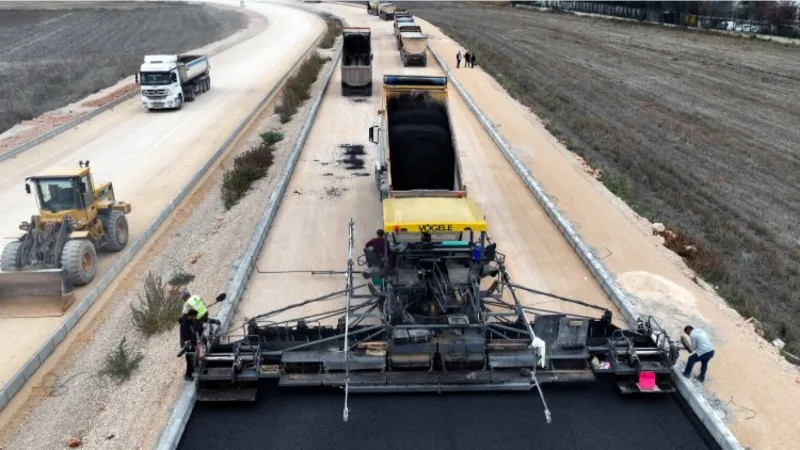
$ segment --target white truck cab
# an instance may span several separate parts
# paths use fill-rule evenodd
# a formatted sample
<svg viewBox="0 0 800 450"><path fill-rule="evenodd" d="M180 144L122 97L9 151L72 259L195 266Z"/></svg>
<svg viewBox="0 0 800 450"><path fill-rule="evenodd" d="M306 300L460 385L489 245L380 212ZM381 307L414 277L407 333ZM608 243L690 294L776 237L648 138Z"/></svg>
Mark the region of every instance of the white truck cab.
<svg viewBox="0 0 800 450"><path fill-rule="evenodd" d="M194 100L197 94L210 90L210 66L207 55L146 55L138 75L143 106L148 110L157 109L180 109L185 102Z"/></svg>

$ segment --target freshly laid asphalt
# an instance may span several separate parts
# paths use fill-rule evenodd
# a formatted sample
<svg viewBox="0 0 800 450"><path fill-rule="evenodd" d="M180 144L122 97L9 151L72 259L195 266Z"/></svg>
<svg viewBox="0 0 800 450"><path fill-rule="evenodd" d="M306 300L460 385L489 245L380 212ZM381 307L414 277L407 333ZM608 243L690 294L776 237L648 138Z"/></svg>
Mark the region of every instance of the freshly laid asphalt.
<svg viewBox="0 0 800 450"><path fill-rule="evenodd" d="M453 450L494 448L529 450L597 450L608 449L689 450L712 449L674 396L631 397L614 394L607 382L544 386L545 397L552 413L552 424L546 423L541 402L536 393L474 393L435 395L350 395L348 423L342 420L344 393L337 390L281 390L273 383L263 382L254 403L232 404L196 403L178 450L281 448L295 450L318 449L418 449Z"/></svg>

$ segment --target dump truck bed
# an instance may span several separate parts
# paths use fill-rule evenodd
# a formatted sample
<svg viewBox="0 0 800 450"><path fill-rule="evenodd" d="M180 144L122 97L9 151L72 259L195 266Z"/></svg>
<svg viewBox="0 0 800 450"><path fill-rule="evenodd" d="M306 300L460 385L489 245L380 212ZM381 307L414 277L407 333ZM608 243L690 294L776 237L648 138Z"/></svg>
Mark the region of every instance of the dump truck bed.
<svg viewBox="0 0 800 450"><path fill-rule="evenodd" d="M418 31L408 32L402 30L400 34L401 46L401 51L410 54L416 55L425 53L427 48L427 37L422 33Z"/></svg>
<svg viewBox="0 0 800 450"><path fill-rule="evenodd" d="M372 71L371 34L371 29L364 27L347 27L343 29L343 44L341 70L342 77L341 82L343 95L350 95L351 93L371 95L372 91Z"/></svg>
<svg viewBox="0 0 800 450"><path fill-rule="evenodd" d="M447 104L447 79L442 77L384 76L384 100L386 140L385 147L390 196L456 195L463 192L460 163L455 140L452 133L450 113Z"/></svg>

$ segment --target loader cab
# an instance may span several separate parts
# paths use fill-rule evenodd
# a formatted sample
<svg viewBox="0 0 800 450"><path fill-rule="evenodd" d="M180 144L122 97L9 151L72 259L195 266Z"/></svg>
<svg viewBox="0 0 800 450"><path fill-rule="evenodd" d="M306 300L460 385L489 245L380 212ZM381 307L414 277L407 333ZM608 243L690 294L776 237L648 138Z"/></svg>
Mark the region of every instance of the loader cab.
<svg viewBox="0 0 800 450"><path fill-rule="evenodd" d="M63 215L68 214L76 220L83 221L93 220L96 214L94 202L94 183L88 167L74 169L52 169L26 179L26 193L35 195L38 207L43 219L56 219Z"/></svg>

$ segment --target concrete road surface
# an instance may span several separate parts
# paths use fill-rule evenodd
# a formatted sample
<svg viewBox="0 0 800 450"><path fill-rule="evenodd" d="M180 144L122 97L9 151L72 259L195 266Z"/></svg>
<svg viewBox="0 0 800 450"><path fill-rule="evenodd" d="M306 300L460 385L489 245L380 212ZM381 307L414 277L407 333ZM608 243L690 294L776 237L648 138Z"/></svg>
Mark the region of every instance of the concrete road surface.
<svg viewBox="0 0 800 450"><path fill-rule="evenodd" d="M137 97L12 159L0 163L0 205L5 212L0 219L0 229L14 231L20 221L29 219L36 210L34 198L25 194L24 178L51 166L76 166L79 160L90 160L96 182L111 180L118 198L132 203L133 209L129 216L130 242L134 241L205 162L275 83L319 35L324 28L324 22L316 16L289 7L247 2L248 6L268 17L270 23L266 30L241 44L210 58L212 89L184 107L182 111L146 112ZM0 357L0 387L62 323L63 317L0 319L0 341L5 342ZM117 260L114 254L101 255L96 280ZM77 304L93 287L89 286L79 290Z"/></svg>

